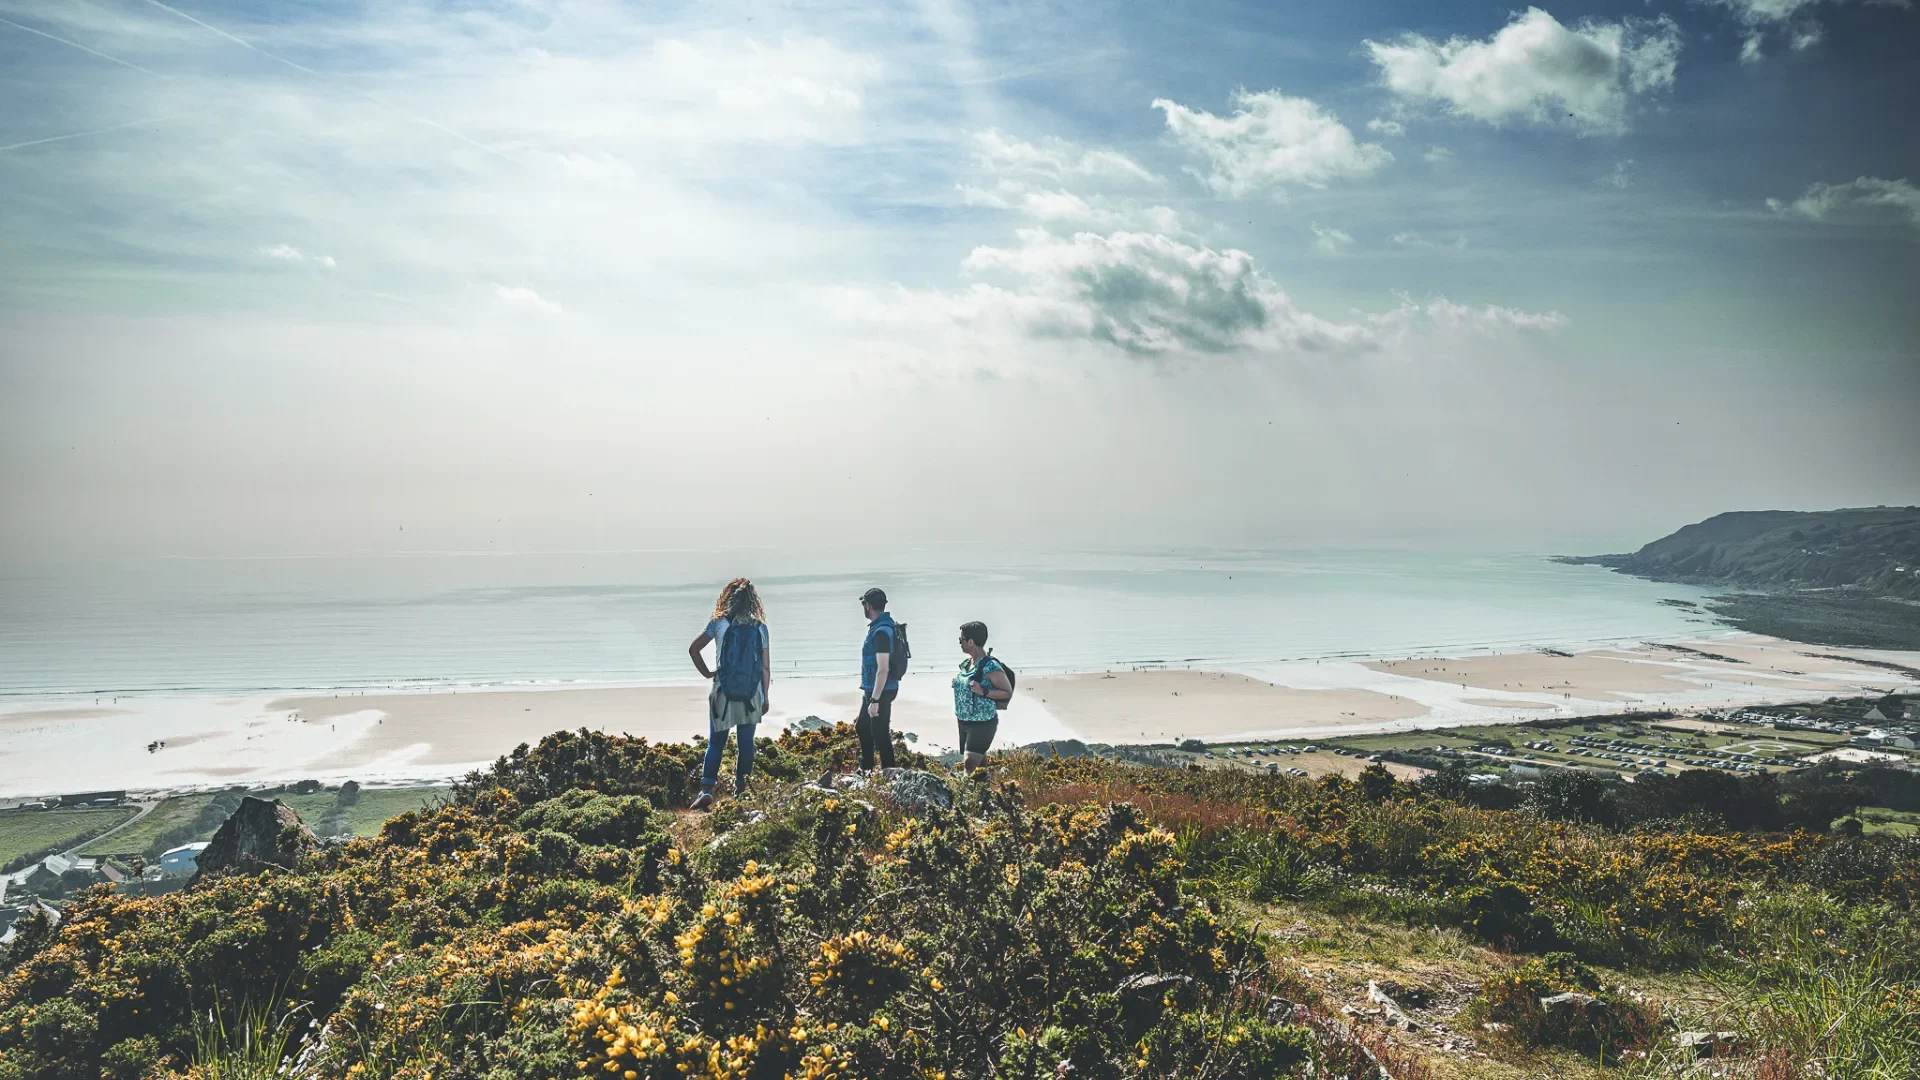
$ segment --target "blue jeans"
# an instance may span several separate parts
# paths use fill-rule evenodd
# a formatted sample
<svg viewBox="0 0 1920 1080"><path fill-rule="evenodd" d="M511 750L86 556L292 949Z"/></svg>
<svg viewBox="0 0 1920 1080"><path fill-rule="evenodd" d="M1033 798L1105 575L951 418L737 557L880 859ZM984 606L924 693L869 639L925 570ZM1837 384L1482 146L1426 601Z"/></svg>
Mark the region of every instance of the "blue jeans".
<svg viewBox="0 0 1920 1080"><path fill-rule="evenodd" d="M702 792L711 794L716 785L723 755L729 736L729 728L710 732L704 760ZM736 790L743 786L751 770L754 753L754 738L757 725L742 724L737 726L739 738L735 775Z"/></svg>

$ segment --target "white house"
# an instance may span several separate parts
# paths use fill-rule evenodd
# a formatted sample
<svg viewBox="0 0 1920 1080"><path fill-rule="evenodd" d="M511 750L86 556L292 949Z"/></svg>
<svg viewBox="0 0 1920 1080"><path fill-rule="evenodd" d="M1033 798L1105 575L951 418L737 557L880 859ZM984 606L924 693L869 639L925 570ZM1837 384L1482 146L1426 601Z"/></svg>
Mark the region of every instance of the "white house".
<svg viewBox="0 0 1920 1080"><path fill-rule="evenodd" d="M1898 733L1876 729L1859 738L1856 742L1881 748L1915 749L1915 742L1912 737Z"/></svg>
<svg viewBox="0 0 1920 1080"><path fill-rule="evenodd" d="M90 873L94 872L99 867L99 860L93 857L57 854L46 857L43 861L48 870L57 875L63 875L72 869Z"/></svg>
<svg viewBox="0 0 1920 1080"><path fill-rule="evenodd" d="M208 846L208 842L197 842L179 846L162 853L159 859L159 868L164 874L183 876L191 875L197 868L197 858Z"/></svg>

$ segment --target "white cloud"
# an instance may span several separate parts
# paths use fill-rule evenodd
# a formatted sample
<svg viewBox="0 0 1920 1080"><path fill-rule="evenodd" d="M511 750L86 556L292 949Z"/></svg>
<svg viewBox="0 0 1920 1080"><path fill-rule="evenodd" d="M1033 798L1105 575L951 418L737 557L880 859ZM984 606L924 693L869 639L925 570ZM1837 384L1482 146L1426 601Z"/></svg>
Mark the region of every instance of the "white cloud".
<svg viewBox="0 0 1920 1080"><path fill-rule="evenodd" d="M385 314L397 301L422 316L499 303L491 284L538 282L573 309L638 314L652 306L692 322L694 308L723 308L704 275L725 266L740 288L845 271L851 232L863 243L878 227L820 192L849 190L847 164L833 148L872 145L895 187L887 196L934 200L953 182L898 150L905 110L926 111L925 101L901 102L891 65L925 59L912 43L887 51L849 25L762 12L755 22L592 1L541 3L462 8L457 18L434 5L310 6L269 16L242 7L203 13L209 22L272 54L302 57L319 76L276 65L230 39L148 5L79 3L47 7L49 29L127 57L170 78L159 79L51 45L22 54L18 74L47 91L46 122L66 131L101 130L136 116L167 120L61 144L63 154L8 155L8 190L34 196L0 200L0 233L60 236L62 251L27 270L0 267L0 290L29 275L49 293L84 288L105 307L137 301L136 290L162 287L189 309L358 304ZM341 289L317 300L300 280L332 267ZM248 262L306 273L246 274Z"/></svg>
<svg viewBox="0 0 1920 1080"><path fill-rule="evenodd" d="M1410 249L1431 250L1463 250L1469 245L1466 237L1462 235L1447 241L1441 241L1426 237L1417 232L1403 231L1392 236L1389 241L1397 246Z"/></svg>
<svg viewBox="0 0 1920 1080"><path fill-rule="evenodd" d="M1126 155L1108 149L1090 149L1058 137L1050 137L1037 143L1020 140L995 128L976 133L974 139L976 160L985 171L996 176L1008 176L1059 183L1073 179L1154 185L1160 179Z"/></svg>
<svg viewBox="0 0 1920 1080"><path fill-rule="evenodd" d="M515 310L547 316L560 316L565 314L563 307L559 304L546 299L533 289L519 286L495 285L494 290L495 296L500 303Z"/></svg>
<svg viewBox="0 0 1920 1080"><path fill-rule="evenodd" d="M842 289L832 292L828 306L839 317L916 335L939 328L1085 343L1140 356L1169 357L1221 355L1278 356L1325 353L1356 354L1413 342L1424 334L1483 334L1559 330L1567 320L1556 312L1533 314L1495 306L1473 308L1438 299L1338 323L1301 310L1245 251L1191 245L1169 237L1143 233L1056 235L1040 228L1019 231L1017 247L977 247L962 266L984 280L958 290Z"/></svg>
<svg viewBox="0 0 1920 1080"><path fill-rule="evenodd" d="M1405 99L1443 103L1455 114L1498 125L1516 120L1565 125L1584 132L1618 134L1626 129L1633 100L1673 85L1681 37L1677 25L1667 17L1652 21L1629 19L1618 23L1590 20L1569 28L1542 9L1530 8L1486 41L1454 38L1442 43L1411 33L1392 43L1364 42L1388 89Z"/></svg>
<svg viewBox="0 0 1920 1080"><path fill-rule="evenodd" d="M1448 148L1436 145L1429 148L1422 156L1423 160L1432 164L1440 164L1453 160L1455 156L1454 152Z"/></svg>
<svg viewBox="0 0 1920 1080"><path fill-rule="evenodd" d="M1776 214L1796 216L1815 221L1823 221L1833 217L1853 214L1890 212L1905 217L1909 224L1920 229L1920 189L1905 179L1888 180L1864 176L1841 184L1814 183L1800 196L1790 202L1769 198L1766 205Z"/></svg>
<svg viewBox="0 0 1920 1080"><path fill-rule="evenodd" d="M1264 189L1278 191L1291 184L1321 189L1334 180L1366 177L1392 161L1394 156L1378 144L1360 143L1336 117L1308 99L1286 96L1276 90L1258 93L1240 90L1233 95L1234 114L1226 118L1158 98L1151 105L1164 111L1169 132L1183 147L1208 159L1209 168L1202 180L1217 193L1238 199Z"/></svg>
<svg viewBox="0 0 1920 1080"><path fill-rule="evenodd" d="M994 128L974 135L976 167L983 175L981 184L963 182L957 186L966 204L1018 212L1036 221L1109 230L1139 228L1168 233L1182 231L1177 212L1163 205L1144 205L1132 197L1093 189L1109 187L1134 188L1159 185L1162 181L1128 156L1112 150L1089 148L1055 137L1036 143L1015 139ZM1086 195L1069 188L1089 189Z"/></svg>
<svg viewBox="0 0 1920 1080"><path fill-rule="evenodd" d="M1387 137L1396 137L1404 135L1406 130L1403 124L1399 122L1376 117L1369 120L1365 126L1368 131Z"/></svg>
<svg viewBox="0 0 1920 1080"><path fill-rule="evenodd" d="M1443 331L1490 335L1513 331L1556 333L1570 325L1570 320L1558 311L1535 313L1493 305L1478 307L1454 303L1443 297L1437 297L1422 304L1407 297L1396 310L1368 317L1370 324L1378 330L1383 340L1403 340L1429 327Z"/></svg>
<svg viewBox="0 0 1920 1080"><path fill-rule="evenodd" d="M1839 4L1847 0L1698 0L1706 5L1725 9L1744 29L1740 58L1745 63L1756 63L1764 58L1766 41L1769 35L1783 36L1788 46L1795 51L1803 51L1820 43L1825 38L1825 26L1815 19L1815 11L1822 3ZM1883 6L1907 8L1911 6L1910 0L1869 0Z"/></svg>
<svg viewBox="0 0 1920 1080"><path fill-rule="evenodd" d="M1315 238L1314 245L1315 249L1327 254L1339 254L1356 243L1351 235L1337 228L1320 226L1317 222L1310 225Z"/></svg>
<svg viewBox="0 0 1920 1080"><path fill-rule="evenodd" d="M1630 158L1616 162L1613 167L1595 182L1601 186L1608 187L1618 190L1625 190L1633 184L1632 170L1634 165L1634 160Z"/></svg>
<svg viewBox="0 0 1920 1080"><path fill-rule="evenodd" d="M337 262L332 256L326 255L309 254L291 245L283 243L274 246L261 248L260 255L280 261L295 263L311 263L327 269L336 269Z"/></svg>

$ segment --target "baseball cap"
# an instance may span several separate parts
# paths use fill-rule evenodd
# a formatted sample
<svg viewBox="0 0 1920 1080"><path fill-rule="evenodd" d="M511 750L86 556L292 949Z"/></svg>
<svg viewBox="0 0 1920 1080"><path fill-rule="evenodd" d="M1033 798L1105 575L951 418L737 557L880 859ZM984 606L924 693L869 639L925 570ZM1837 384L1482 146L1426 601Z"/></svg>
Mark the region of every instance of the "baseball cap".
<svg viewBox="0 0 1920 1080"><path fill-rule="evenodd" d="M862 602L871 606L878 610L883 610L887 603L887 596L883 589L875 587L865 591L859 598Z"/></svg>

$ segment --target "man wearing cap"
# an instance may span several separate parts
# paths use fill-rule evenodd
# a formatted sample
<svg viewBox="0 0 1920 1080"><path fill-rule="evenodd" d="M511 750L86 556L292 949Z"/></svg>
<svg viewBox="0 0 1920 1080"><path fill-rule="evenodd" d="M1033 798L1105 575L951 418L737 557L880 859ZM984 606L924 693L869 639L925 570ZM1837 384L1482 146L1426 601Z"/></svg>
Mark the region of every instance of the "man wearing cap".
<svg viewBox="0 0 1920 1080"><path fill-rule="evenodd" d="M869 621L861 652L861 706L854 723L860 739L861 769L874 769L876 755L881 768L893 768L895 761L890 725L892 704L897 694L899 683L897 673L890 671L894 632L892 617L886 612L887 596L880 588L871 588L860 596L863 614Z"/></svg>

